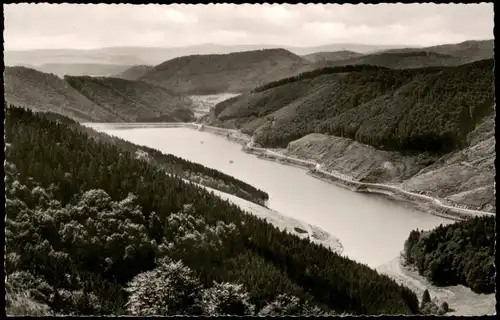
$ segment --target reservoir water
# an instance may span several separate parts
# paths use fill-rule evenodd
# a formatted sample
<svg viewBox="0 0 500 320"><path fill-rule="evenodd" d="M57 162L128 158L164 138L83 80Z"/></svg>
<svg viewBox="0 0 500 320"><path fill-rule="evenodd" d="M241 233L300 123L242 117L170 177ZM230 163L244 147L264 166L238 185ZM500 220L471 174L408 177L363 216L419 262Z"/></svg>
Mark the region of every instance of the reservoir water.
<svg viewBox="0 0 500 320"><path fill-rule="evenodd" d="M340 239L344 248L344 254L350 258L374 268L387 262L398 256L411 229L430 229L441 224L447 224L453 221L429 214L379 196L352 192L341 187L318 180L306 174L306 170L259 159L255 156L241 152L241 146L220 136L187 128L136 128L118 129L111 124L86 124L99 130L139 145L143 145L193 161L233 176L267 192L269 196L268 207L281 213L319 227Z"/></svg>

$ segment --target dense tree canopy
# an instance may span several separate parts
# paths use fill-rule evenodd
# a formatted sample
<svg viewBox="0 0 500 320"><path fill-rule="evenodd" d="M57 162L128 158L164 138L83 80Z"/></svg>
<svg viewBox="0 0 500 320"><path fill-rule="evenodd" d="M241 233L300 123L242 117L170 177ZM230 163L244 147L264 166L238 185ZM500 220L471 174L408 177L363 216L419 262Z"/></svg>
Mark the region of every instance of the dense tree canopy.
<svg viewBox="0 0 500 320"><path fill-rule="evenodd" d="M180 122L189 122L194 120L193 112L190 108L192 101L188 98L165 88L140 81L136 81L110 77L69 76L65 76L65 81L72 87L90 100L105 109L112 111L115 115L114 122L155 122L159 121Z"/></svg>
<svg viewBox="0 0 500 320"><path fill-rule="evenodd" d="M155 149L144 146L138 146L123 139L105 134L77 124L74 121L72 127L89 135L101 141L111 143L115 145L122 150L134 155L138 158L146 161L153 165L163 169L167 172L214 189L235 195L241 198L260 204L264 204L268 199L267 193L245 182L216 170L175 156L171 154L164 154ZM60 119L66 117L59 117L55 114L46 114L50 117Z"/></svg>
<svg viewBox="0 0 500 320"><path fill-rule="evenodd" d="M355 65L357 66L349 65L341 65L343 66L321 68L310 71L307 71L295 76L274 81L254 89L253 92L260 92L283 85L297 81L314 78L321 75L349 72L357 71L374 70L385 69L387 68L377 66L367 65Z"/></svg>
<svg viewBox="0 0 500 320"><path fill-rule="evenodd" d="M6 108L6 260L5 271L17 294L28 294L36 303L49 307L55 314L140 314L142 306L155 313L227 313L254 314L275 301L272 311L284 303L279 295L296 296L303 307L297 312L347 312L355 314L410 314L419 312L418 300L413 292L366 266L340 256L324 247L285 232L194 185L186 183L176 176L166 176L164 171L111 144L94 139L62 122L58 122L19 108ZM185 308L193 301L200 301L201 310ZM150 298L134 295L136 289L148 292ZM163 303L160 308L152 302L149 298ZM235 307L224 309L228 302ZM165 279L161 283L151 278Z"/></svg>
<svg viewBox="0 0 500 320"><path fill-rule="evenodd" d="M168 60L156 66L144 74L139 80L157 84L187 94L203 95L230 92L236 93L248 91L259 85L293 75L310 69L311 63L303 58L285 49L265 49L221 54L192 55L179 57Z"/></svg>
<svg viewBox="0 0 500 320"><path fill-rule="evenodd" d="M493 72L494 61L490 59L454 67L433 67L399 70L372 67L358 70L354 66L351 72L337 72L335 68L313 71L294 78L284 79L251 92L217 104L212 115L218 119L216 125L232 124L248 134L255 134L256 142L265 147L286 147L288 143L311 133L321 133L348 138L380 149L423 152L444 153L464 147L467 141L467 136L484 117L492 113L494 101Z"/></svg>
<svg viewBox="0 0 500 320"><path fill-rule="evenodd" d="M406 242L404 251L406 262L417 267L419 272L435 284L444 286L461 284L471 288L476 293L491 293L495 291L495 267L494 263L495 253L495 217L477 217L445 226L440 226L428 232L413 230Z"/></svg>

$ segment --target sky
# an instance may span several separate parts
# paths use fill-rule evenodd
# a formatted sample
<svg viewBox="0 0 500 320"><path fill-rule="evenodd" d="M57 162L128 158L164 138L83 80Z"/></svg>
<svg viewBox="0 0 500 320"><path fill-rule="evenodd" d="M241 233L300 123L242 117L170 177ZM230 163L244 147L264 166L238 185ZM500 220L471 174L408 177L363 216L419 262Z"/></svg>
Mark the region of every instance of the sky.
<svg viewBox="0 0 500 320"><path fill-rule="evenodd" d="M85 49L119 46L174 47L213 43L225 45L260 44L307 47L338 43L376 44L381 45L409 45L428 46L447 43L455 43L468 40L493 39L494 16L492 3L474 4L384 4L368 5L308 4L304 5L252 4L241 5L229 4L195 5L140 5L120 4L116 5L100 4L96 5L82 4L24 4L4 4L4 46L6 50L49 49Z"/></svg>

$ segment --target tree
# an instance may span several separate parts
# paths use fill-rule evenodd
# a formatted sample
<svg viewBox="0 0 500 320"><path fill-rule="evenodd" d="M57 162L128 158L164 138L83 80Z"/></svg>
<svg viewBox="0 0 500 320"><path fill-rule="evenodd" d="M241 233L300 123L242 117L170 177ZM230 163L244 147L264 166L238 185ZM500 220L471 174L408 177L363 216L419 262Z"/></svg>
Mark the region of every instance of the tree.
<svg viewBox="0 0 500 320"><path fill-rule="evenodd" d="M447 302L446 301L442 302L442 303L440 307L441 310L445 313L449 312L449 306Z"/></svg>
<svg viewBox="0 0 500 320"><path fill-rule="evenodd" d="M280 294L272 301L266 305L263 309L259 311L258 316L283 316L290 315L313 316L334 315L334 312L326 312L322 310L317 306L308 301L302 301L297 297L286 294Z"/></svg>
<svg viewBox="0 0 500 320"><path fill-rule="evenodd" d="M138 146L122 141L117 141L76 124L70 126L47 120L43 114L17 108L6 110L6 141L11 144L6 153L6 273L27 272L43 282L27 280L37 289L29 294L35 299L47 304L54 312L75 315L132 313L129 308L137 314L202 314L200 281L206 288L216 281L234 286L230 290L209 288L214 294L205 296L206 310L218 314L253 314L253 304L260 309L280 293L298 297L303 301L310 301L312 306L302 307L303 314L318 314L316 303L322 307L352 314L412 314L414 293L403 293L396 282L363 265L336 254L324 247L281 231L263 219L245 213L239 208L196 186L182 181L182 174L189 172L225 182L252 193L245 185L219 172L149 149L145 149L159 165L136 160L134 156ZM187 280L185 267L171 267L178 261L193 271ZM176 176L164 175L167 167L178 172ZM185 204L192 204L192 210L182 211ZM171 259L162 263L157 259L165 256ZM494 238L494 233L488 232L488 237ZM96 180L104 172L104 179Z"/></svg>
<svg viewBox="0 0 500 320"><path fill-rule="evenodd" d="M421 310L425 306L431 302L431 298L428 289L426 289L423 294L421 304Z"/></svg>
<svg viewBox="0 0 500 320"><path fill-rule="evenodd" d="M195 315L200 313L199 303L200 301L201 286L198 280L194 277L193 272L180 261L174 262L170 262L163 258L159 263L158 267L153 270L139 274L130 281L126 289L130 294L126 307L129 313L133 315L149 316L156 315L162 316L186 314Z"/></svg>
<svg viewBox="0 0 500 320"><path fill-rule="evenodd" d="M268 304L261 310L259 312L259 316L269 316L290 315L299 315L301 311L300 299L296 297L285 294L279 294L277 298Z"/></svg>
<svg viewBox="0 0 500 320"><path fill-rule="evenodd" d="M244 290L242 285L225 282L222 283L214 282L213 287L203 290L202 297L202 305L204 314L212 316L215 315L236 315L240 316L249 315L253 315L255 307L249 302L249 294Z"/></svg>
<svg viewBox="0 0 500 320"><path fill-rule="evenodd" d="M6 293L5 306L5 311L8 316L51 316L53 313L50 307L33 299L28 292L23 292L19 293Z"/></svg>
<svg viewBox="0 0 500 320"><path fill-rule="evenodd" d="M426 231L422 236L417 238L418 231L412 231L405 245L405 256L409 264L418 266L418 272L436 285L445 286L461 284L466 286L478 293L491 293L495 291L494 270L494 248L495 218L486 216L467 219L456 223L444 226L439 226L430 231Z"/></svg>

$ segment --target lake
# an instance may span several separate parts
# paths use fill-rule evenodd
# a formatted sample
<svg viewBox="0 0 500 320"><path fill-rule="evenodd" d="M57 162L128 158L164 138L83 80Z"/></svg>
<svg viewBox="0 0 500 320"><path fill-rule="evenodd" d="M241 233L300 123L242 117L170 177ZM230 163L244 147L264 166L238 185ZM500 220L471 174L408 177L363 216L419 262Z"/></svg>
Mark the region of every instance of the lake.
<svg viewBox="0 0 500 320"><path fill-rule="evenodd" d="M441 224L448 224L454 221L419 211L407 205L378 196L353 192L343 188L314 178L306 174L306 170L259 159L255 156L241 152L241 146L220 136L187 128L138 128L116 129L113 124L103 125L86 124L105 133L119 137L139 145L143 145L190 160L215 169L235 177L269 193L268 207L283 214L319 227L340 239L344 248L344 254L350 258L374 268L387 262L398 256L411 229L430 229Z"/></svg>

